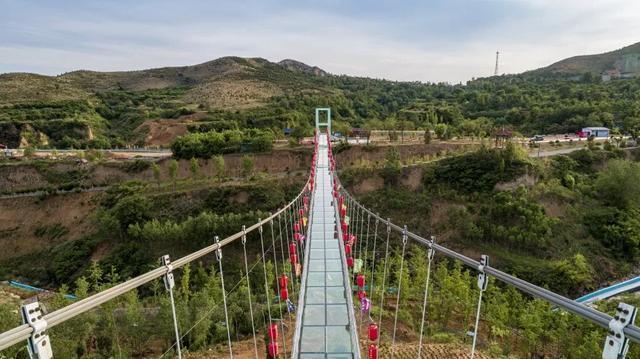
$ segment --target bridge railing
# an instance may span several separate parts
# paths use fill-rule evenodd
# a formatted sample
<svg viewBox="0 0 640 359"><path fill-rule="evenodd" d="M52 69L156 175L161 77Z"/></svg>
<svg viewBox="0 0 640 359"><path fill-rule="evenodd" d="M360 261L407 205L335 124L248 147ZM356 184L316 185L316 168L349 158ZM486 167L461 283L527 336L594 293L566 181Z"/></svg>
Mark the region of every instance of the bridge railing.
<svg viewBox="0 0 640 359"><path fill-rule="evenodd" d="M478 311L474 328L477 331L482 294L486 288L486 282L489 276L532 296L543 300L555 306L608 330L608 334L604 347L604 358L619 358L610 353L625 353L628 348L628 340L640 344L640 328L633 324L636 312L635 308L622 303L617 308L618 313L613 317L598 310L523 280L490 266L488 262L488 257L483 256L482 260L476 260L436 243L433 237L428 239L407 230L406 226L402 227L381 216L358 202L340 183L336 175L337 189L337 195L341 196L340 201L345 203L345 207L349 209L345 217L350 221L365 217L374 221L382 227L386 227L387 231L396 233L405 242L402 246L403 250L408 239L429 249L429 264L434 253L438 253L446 257L460 262L478 272L480 281L484 281L484 288L480 288L480 297L478 301ZM474 351L477 333L471 334L474 340L472 351ZM362 235L356 227L355 236Z"/></svg>
<svg viewBox="0 0 640 359"><path fill-rule="evenodd" d="M284 230L280 229L279 238L281 242L282 260L280 265L273 247L273 257L276 264L281 266L280 274L289 274L290 278L295 279L295 273L285 272L285 266L292 271L296 270L287 263L292 258L292 253L288 254L285 260L285 254L288 244L294 242L294 224L302 223L305 216L302 212L306 206L303 201L310 191L313 181L310 176L302 190L285 206L274 213L252 225L245 227L240 231L199 250L172 261L167 256L162 258L163 262L161 266L145 273L49 313L45 314L38 302L27 304L22 306L23 324L0 334L0 357L3 350L21 342L27 341L27 346L33 358L49 358L48 353L55 350L49 342L41 340L46 336L48 330L71 319L75 318L133 290L160 278L164 278L165 284L170 294L173 311L174 325L176 329L176 340L170 350L175 346L180 354L179 344L182 338L178 332L178 320L174 304L173 293L167 286L173 287L173 271L204 257L211 254L216 254L220 263L221 251L224 247L241 241L244 248L248 234L259 232L262 243L263 226L271 227L273 233L273 221L282 219L284 223ZM270 292L271 283L267 283L267 277L265 268L265 284L252 287L262 287L266 292ZM250 270L247 265L247 255L245 247L245 260L246 276L239 281L249 277ZM285 303L284 293L278 290L277 297L280 303ZM262 259L264 265L266 251L263 243L262 248ZM288 287L293 289L294 283L289 283ZM253 328L254 344L256 330ZM224 293L224 278L221 279ZM231 340L229 336L229 347L231 350ZM247 278L247 288L251 286ZM251 306L251 297L249 297L249 306ZM259 351L256 344L256 356ZM222 278L222 267L219 272ZM225 310L228 303L224 302Z"/></svg>

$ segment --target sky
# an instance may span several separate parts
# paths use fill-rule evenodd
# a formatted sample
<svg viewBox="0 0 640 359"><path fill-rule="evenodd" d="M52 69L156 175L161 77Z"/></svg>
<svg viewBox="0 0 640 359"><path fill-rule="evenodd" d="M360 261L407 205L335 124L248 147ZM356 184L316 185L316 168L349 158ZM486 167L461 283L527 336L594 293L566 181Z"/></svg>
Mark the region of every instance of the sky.
<svg viewBox="0 0 640 359"><path fill-rule="evenodd" d="M331 73L406 81L441 82L457 83L494 74L495 52L500 51L499 73L517 73L545 66L570 56L611 51L640 41L640 0L630 0L331 0L319 1L297 0L172 0L72 0L64 1L0 0L0 72L31 72L53 75L80 69L103 71L133 70L157 67L191 65L226 56L261 57L273 61L291 58L319 67Z"/></svg>

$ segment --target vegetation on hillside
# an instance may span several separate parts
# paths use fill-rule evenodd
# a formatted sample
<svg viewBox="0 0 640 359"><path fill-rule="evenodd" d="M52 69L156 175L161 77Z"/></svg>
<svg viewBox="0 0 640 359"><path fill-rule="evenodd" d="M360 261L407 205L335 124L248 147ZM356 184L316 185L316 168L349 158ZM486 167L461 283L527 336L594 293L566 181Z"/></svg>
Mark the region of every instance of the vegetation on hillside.
<svg viewBox="0 0 640 359"><path fill-rule="evenodd" d="M213 131L201 133L194 133L179 137L171 146L174 157L179 158L210 158L215 155L230 153L245 152L265 152L272 149L274 137L272 132L263 130L252 129L250 130L228 130L220 132Z"/></svg>
<svg viewBox="0 0 640 359"><path fill-rule="evenodd" d="M633 267L640 251L640 220L638 209L640 198L636 179L640 164L626 158L621 150L583 149L567 155L540 161L530 159L514 146L509 145L504 149L482 148L476 152L444 159L422 166L422 186L416 191L389 183L383 188L363 195L361 199L368 206L424 234L434 233L456 248L490 254L498 267L527 280L570 296L575 296L595 288L601 283L626 275ZM378 168L345 171L349 189L364 179L376 175L388 179L389 165L385 164ZM396 177L403 177L401 169Z"/></svg>
<svg viewBox="0 0 640 359"><path fill-rule="evenodd" d="M133 131L146 120L169 119L186 124L191 131L198 132L256 128L272 131L275 137L281 137L283 128L293 128L298 136L311 135L313 109L320 104L333 108L335 131L346 132L353 127L402 130L431 129L444 138L455 136L491 136L495 129L506 127L527 135L539 133L570 133L587 126L606 126L637 137L640 129L640 109L638 102L640 78L602 83L593 76L574 81L533 73L473 80L464 85L399 82L335 75L317 76L312 73L289 70L282 66L258 59L224 58L211 63L181 68L170 68L127 73L75 73L63 75L68 80L65 86L80 86L92 95L69 99L26 97L7 97L0 107L0 128L5 129L0 140L12 146L18 145L27 125L38 134L42 133L51 138L50 142L32 141L34 145L41 147L100 147L106 145L144 144L144 132ZM87 135L73 128L72 123L85 123L101 141L93 144ZM63 122L62 128L52 129L49 122ZM216 98L232 98L238 101L214 102ZM0 81L18 81L13 77L3 76ZM158 86L149 86L155 81L160 81Z"/></svg>

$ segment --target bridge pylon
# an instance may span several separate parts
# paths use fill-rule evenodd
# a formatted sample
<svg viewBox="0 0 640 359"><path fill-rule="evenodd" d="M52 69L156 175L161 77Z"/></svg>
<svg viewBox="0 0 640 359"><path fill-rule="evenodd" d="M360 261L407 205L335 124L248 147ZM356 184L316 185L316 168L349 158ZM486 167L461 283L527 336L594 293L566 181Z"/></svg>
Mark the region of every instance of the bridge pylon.
<svg viewBox="0 0 640 359"><path fill-rule="evenodd" d="M316 108L315 111L315 122L316 128L318 131L318 133L320 133L322 128L323 127L327 128L329 134L331 134L331 109L327 107L323 108ZM320 114L325 111L327 115L325 123L321 121L321 117Z"/></svg>

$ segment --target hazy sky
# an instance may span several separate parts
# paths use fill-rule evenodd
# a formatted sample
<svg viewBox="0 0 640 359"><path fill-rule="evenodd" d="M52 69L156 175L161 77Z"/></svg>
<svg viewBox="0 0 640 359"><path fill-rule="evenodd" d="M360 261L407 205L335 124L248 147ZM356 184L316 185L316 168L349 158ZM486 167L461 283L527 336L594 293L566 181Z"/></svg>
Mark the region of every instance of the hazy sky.
<svg viewBox="0 0 640 359"><path fill-rule="evenodd" d="M194 64L224 56L263 57L272 61L293 58L337 74L346 74L398 80L441 81L456 82L493 74L496 49L501 52L500 73L515 73L544 66L568 56L609 51L640 41L640 0L476 0L354 1L342 0L320 1L292 0L288 1L190 0L156 1L146 0L58 1L0 0L0 73L20 71L55 74L77 69L108 70L126 70Z"/></svg>

